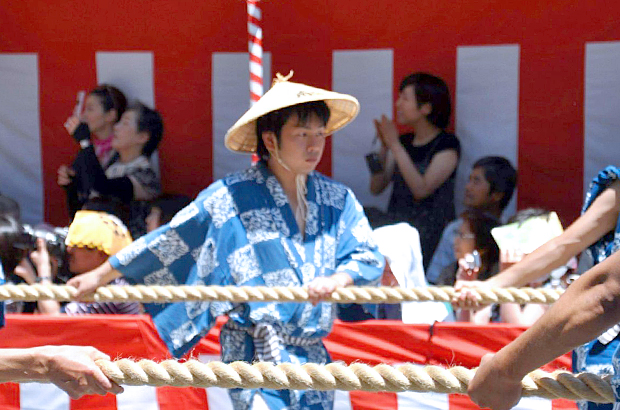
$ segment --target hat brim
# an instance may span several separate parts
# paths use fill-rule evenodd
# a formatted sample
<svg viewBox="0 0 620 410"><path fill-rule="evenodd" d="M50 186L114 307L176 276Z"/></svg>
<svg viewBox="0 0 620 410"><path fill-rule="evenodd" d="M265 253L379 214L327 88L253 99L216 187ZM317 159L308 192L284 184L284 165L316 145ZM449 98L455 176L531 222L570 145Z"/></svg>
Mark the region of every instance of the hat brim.
<svg viewBox="0 0 620 410"><path fill-rule="evenodd" d="M259 117L280 109L303 103L315 101L325 101L330 111L330 117L326 127L327 135L332 134L349 123L358 115L360 107L358 100L352 96L309 86L303 84L284 81L276 84L239 119L227 132L225 138L225 145L230 151L251 153L256 152L257 146L256 121Z"/></svg>

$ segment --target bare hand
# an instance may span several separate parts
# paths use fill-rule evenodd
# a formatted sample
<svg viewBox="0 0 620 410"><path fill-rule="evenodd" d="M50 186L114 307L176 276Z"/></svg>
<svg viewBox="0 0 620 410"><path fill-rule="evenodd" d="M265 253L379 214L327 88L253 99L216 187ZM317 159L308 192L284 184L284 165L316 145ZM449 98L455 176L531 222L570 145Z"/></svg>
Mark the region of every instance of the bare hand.
<svg viewBox="0 0 620 410"><path fill-rule="evenodd" d="M493 410L508 410L515 406L520 400L522 394L521 379L516 379L507 375L501 368L497 368L495 363L493 354L487 354L482 359L479 367L476 371L475 375L468 385L468 393L473 402L479 406L485 408L489 408Z"/></svg>
<svg viewBox="0 0 620 410"><path fill-rule="evenodd" d="M41 238L37 238L37 250L31 252L30 257L32 261L35 265L37 269L38 277L46 277L51 279L56 276L57 263L54 259L50 257L45 240Z"/></svg>
<svg viewBox="0 0 620 410"><path fill-rule="evenodd" d="M99 274L95 271L91 271L86 273L78 275L70 279L67 283L68 286L74 286L77 290L76 297L78 300L84 297L93 293L102 285Z"/></svg>
<svg viewBox="0 0 620 410"><path fill-rule="evenodd" d="M457 292L455 298L453 298L452 303L454 307L462 309L478 309L480 306L481 299L479 295L473 288L489 288L489 285L484 281L457 280L454 287L456 292Z"/></svg>
<svg viewBox="0 0 620 410"><path fill-rule="evenodd" d="M75 171L71 168L65 165L61 165L58 170L57 173L57 181L58 185L62 186L66 186L70 184L72 182L73 178L75 175Z"/></svg>
<svg viewBox="0 0 620 410"><path fill-rule="evenodd" d="M309 301L314 305L330 296L337 289L352 284L352 279L345 273L337 273L329 277L316 277L308 286L308 291Z"/></svg>
<svg viewBox="0 0 620 410"><path fill-rule="evenodd" d="M35 283L37 274L30 263L27 258L23 258L18 265L14 268L14 273L26 281L26 283L31 284Z"/></svg>
<svg viewBox="0 0 620 410"><path fill-rule="evenodd" d="M473 281L477 279L479 271L479 267L470 268L464 258L458 259L458 269L456 275L456 281Z"/></svg>
<svg viewBox="0 0 620 410"><path fill-rule="evenodd" d="M375 128L376 126L377 133L382 142L387 148L391 149L394 145L399 143L399 133L397 128L395 122L391 120L386 116L382 114L380 120L374 120Z"/></svg>
<svg viewBox="0 0 620 410"><path fill-rule="evenodd" d="M65 121L64 126L67 131L70 134L68 135L72 135L76 132L75 131L80 123L80 122L79 118L75 116L71 116Z"/></svg>
<svg viewBox="0 0 620 410"><path fill-rule="evenodd" d="M69 394L74 400L84 395L91 394L105 395L109 392L115 394L123 392L123 388L114 382L107 378L94 361L99 359L110 360L109 356L92 347L76 346L44 346L36 349L44 359L46 376L48 380Z"/></svg>

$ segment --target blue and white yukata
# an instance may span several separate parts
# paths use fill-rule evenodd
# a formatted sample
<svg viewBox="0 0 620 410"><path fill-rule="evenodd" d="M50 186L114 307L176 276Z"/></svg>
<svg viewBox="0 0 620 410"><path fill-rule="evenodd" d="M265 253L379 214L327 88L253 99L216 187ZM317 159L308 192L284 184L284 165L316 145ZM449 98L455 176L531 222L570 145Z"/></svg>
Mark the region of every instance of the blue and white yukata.
<svg viewBox="0 0 620 410"><path fill-rule="evenodd" d="M620 345L620 325L616 325L594 340L577 348L573 352L573 372L588 372L600 375L615 374L612 383L615 391L616 403L604 404L583 401L577 402L580 410L603 410L620 409L620 353L617 349ZM590 185L582 211L582 215L591 206L595 199L613 183L620 178L620 168L609 166L600 172ZM610 232L586 250L591 254L594 265L601 262L620 248L620 219L618 219L615 230Z"/></svg>
<svg viewBox="0 0 620 410"><path fill-rule="evenodd" d="M256 286L305 286L318 277L345 271L353 278L355 285L373 285L378 283L383 269L384 260L372 239L372 231L360 205L348 188L313 171L307 178L308 211L304 237L300 232L291 208L281 185L264 163L260 162L245 171L232 174L208 187L188 206L177 214L170 223L141 238L109 260L130 282L161 285L170 284ZM215 302L190 302L147 306L161 337L174 355L181 356L192 348L213 326L217 316L228 315L229 321L222 329L220 340L223 362L258 360L302 364L309 362L324 364L331 361L321 339L330 333L336 313L336 305L329 303L310 304L280 303L234 303L219 301ZM334 392L310 391L278 391L262 389L260 393L271 409L332 409ZM230 393L235 409L248 409L257 390L234 389Z"/></svg>

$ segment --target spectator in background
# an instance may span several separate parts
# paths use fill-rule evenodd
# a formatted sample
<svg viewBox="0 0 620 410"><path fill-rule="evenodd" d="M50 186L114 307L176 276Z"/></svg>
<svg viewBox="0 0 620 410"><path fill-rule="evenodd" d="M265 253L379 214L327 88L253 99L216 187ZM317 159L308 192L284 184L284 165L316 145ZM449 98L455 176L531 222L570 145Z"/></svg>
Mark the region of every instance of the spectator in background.
<svg viewBox="0 0 620 410"><path fill-rule="evenodd" d="M10 382L31 381L51 382L75 399L87 394L97 394L104 395L108 393L118 394L122 392L123 388L107 378L94 361L101 359L110 360L109 356L92 347L78 346L41 346L22 349L0 349L0 383ZM4 285L4 262L11 260L16 261L20 259L14 256L15 252L12 241L18 240L18 232L15 219L8 216L12 221L7 220L5 216L0 216L0 269L0 285ZM4 327L4 303L0 300L0 328ZM15 267L14 262L8 262Z"/></svg>
<svg viewBox="0 0 620 410"><path fill-rule="evenodd" d="M517 172L510 162L502 157L490 156L479 159L474 164L465 188L463 203L469 209L477 210L487 213L500 221L502 213L512 197L517 181ZM426 272L426 276L429 283L437 283L440 274L447 267L456 263L457 259L454 249L455 239L463 220L459 218L451 222L444 230L439 243Z"/></svg>
<svg viewBox="0 0 620 410"><path fill-rule="evenodd" d="M467 210L461 216L461 223L454 241L454 251L458 262L447 267L443 270L438 279L438 285L453 286L457 280L484 280L498 273L499 269L499 249L490 231L500 224L498 220L490 215L477 210ZM492 306L486 306L476 311L468 310L456 310L455 315L456 321L467 321L480 324L487 323L492 320ZM476 251L479 257L479 265L468 266L467 258L473 256Z"/></svg>
<svg viewBox="0 0 620 410"><path fill-rule="evenodd" d="M413 128L413 132L400 135L395 122L389 119L384 115L375 122L377 134L382 143L380 158L380 170L375 170L371 177L370 190L372 194L379 195L393 181L393 188L388 208L389 215L395 222L404 221L415 227L420 235L423 259L423 267L427 267L439 240L444 226L455 217L454 202L454 185L460 153L460 143L454 135L446 132L451 112L450 94L447 86L442 79L426 73L416 73L403 78L399 88L399 97L396 103L397 123Z"/></svg>
<svg viewBox="0 0 620 410"><path fill-rule="evenodd" d="M581 216L574 222L559 236L547 242L525 257L519 262L486 281L466 282L455 284L461 291L458 300L453 301L465 307L477 305L478 301L475 295L466 290L470 287L481 287L485 288L522 286L567 263L570 258L579 254L586 249L595 265L600 263L613 254L620 246L620 225L619 221L620 205L620 168L609 166L601 171L593 180L585 199ZM620 344L620 325L615 325L592 341L575 349L573 353L573 372L587 371L600 375L613 374L615 368L611 360ZM579 409L612 409L614 404L599 404L588 402L578 402ZM595 286L590 282L586 281L586 286ZM601 269L592 269L591 271L601 272ZM603 289L599 282L596 288Z"/></svg>
<svg viewBox="0 0 620 410"><path fill-rule="evenodd" d="M146 228L147 234L161 226L166 224L171 221L174 215L191 203L191 198L185 195L169 194L164 194L151 202L150 211L146 218Z"/></svg>
<svg viewBox="0 0 620 410"><path fill-rule="evenodd" d="M74 116L69 117L64 125L70 135L92 135L91 141L94 146L94 152L102 168L105 169L110 165L115 153L112 147L113 129L115 124L119 121L127 106L126 96L117 88L110 85L104 84L91 90L85 100L84 111L80 117ZM88 177L88 169L82 161L76 159L70 167L62 164L58 170L58 184L66 189L68 205L71 218L90 197L92 185Z"/></svg>
<svg viewBox="0 0 620 410"><path fill-rule="evenodd" d="M122 222L114 216L103 212L87 211L82 210L77 212L71 225L66 239L69 265L69 269L74 275L79 275L91 270L105 262L111 256L115 254L132 242L130 234ZM143 313L140 304L136 302L71 302L62 307L59 302L50 300L38 301L39 314L56 314L65 313L70 315L89 314L138 314ZM37 267L32 276L25 278L27 283L50 283L53 278L54 272L45 243L42 239L38 239L37 250L31 256ZM110 283L116 285L127 285L126 279L119 278Z"/></svg>
<svg viewBox="0 0 620 410"><path fill-rule="evenodd" d="M163 122L159 113L140 103L137 103L128 108L114 128L114 136L112 140L112 147L118 154L105 171L98 161L88 133L80 133L79 128L73 136L80 144L82 148L76 161L81 161L87 171L86 176L90 189L90 196L105 195L117 197L130 206L129 230L134 238L140 237L146 233L146 226L145 219L148 213L149 201L157 197L161 192L161 187L159 179L149 160L150 155L155 151L163 135Z"/></svg>

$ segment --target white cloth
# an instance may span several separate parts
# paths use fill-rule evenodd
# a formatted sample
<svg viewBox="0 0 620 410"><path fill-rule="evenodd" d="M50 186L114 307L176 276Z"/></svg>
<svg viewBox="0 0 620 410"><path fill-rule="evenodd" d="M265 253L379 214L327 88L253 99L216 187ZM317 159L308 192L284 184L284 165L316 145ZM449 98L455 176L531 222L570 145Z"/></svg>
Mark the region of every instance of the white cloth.
<svg viewBox="0 0 620 410"><path fill-rule="evenodd" d="M396 224L384 226L377 228L373 231L373 236L381 253L385 256L396 279L401 287L407 288L428 286L424 273L419 235L417 229L405 222ZM402 317L403 323L426 323L431 324L437 321L443 321L449 315L449 311L443 302L406 302L401 304Z"/></svg>

